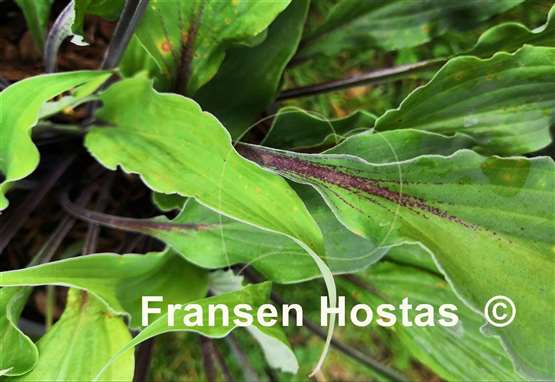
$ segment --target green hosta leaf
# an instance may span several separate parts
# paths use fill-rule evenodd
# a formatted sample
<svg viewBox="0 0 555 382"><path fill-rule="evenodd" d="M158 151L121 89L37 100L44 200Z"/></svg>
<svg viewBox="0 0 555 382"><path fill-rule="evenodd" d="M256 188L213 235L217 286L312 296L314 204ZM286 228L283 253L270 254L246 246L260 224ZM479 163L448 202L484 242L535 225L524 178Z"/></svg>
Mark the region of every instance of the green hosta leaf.
<svg viewBox="0 0 555 382"><path fill-rule="evenodd" d="M190 304L198 304L204 313L202 318L203 326L184 326L183 321L186 311L182 309L176 311L174 315L175 326L169 326L167 313L161 314L157 319L144 329L116 354L112 361L116 360L120 353L125 352L144 341L148 339L164 333L182 331L188 331L195 332L207 337L216 338L223 338L238 326L233 321L239 317L234 314L233 309L236 305L243 304L248 304L255 310L261 305L266 303L269 299L271 288L271 283L266 282L259 284L251 284L238 291L223 294L190 302ZM208 305L222 304L228 307L229 311L229 325L224 325L222 319L221 310L216 314L215 325L211 326L208 325ZM261 326L255 321L254 326L261 332L287 345L287 340L282 331L278 326L268 327ZM103 369L98 375L104 378Z"/></svg>
<svg viewBox="0 0 555 382"><path fill-rule="evenodd" d="M48 21L53 0L16 0L16 2L23 12L28 27L33 37L35 43L38 49L43 50Z"/></svg>
<svg viewBox="0 0 555 382"><path fill-rule="evenodd" d="M318 277L320 273L310 258L301 247L283 236L262 230L218 214L192 200L188 200L180 214L172 222L164 217L136 224L123 224L120 228L134 231L153 236L165 242L188 260L204 268L215 269L241 263L250 265L273 281L283 283L298 282ZM473 139L459 135L448 137L432 133L407 129L375 134L369 131L353 136L332 150L352 149L354 147L362 147L360 155L372 162L388 162L410 158L420 155L434 153L450 154L458 149L473 146ZM310 189L298 187L297 191L300 195L323 232L327 264L333 273L355 272L363 269L381 258L386 250L377 248L373 242L352 233L339 223L331 211L327 208L318 194ZM167 225L155 225L158 221ZM190 225L196 223L197 229Z"/></svg>
<svg viewBox="0 0 555 382"><path fill-rule="evenodd" d="M331 11L322 25L306 36L304 49L300 52L300 57L308 57L318 54L333 56L345 50L355 50L374 48L378 47L387 50L393 50L416 46L430 41L433 37L441 35L449 29L468 29L496 14L501 13L523 2L523 0L501 0L493 1L471 0L462 1L442 0L409 1L401 0L380 0L372 1L342 0Z"/></svg>
<svg viewBox="0 0 555 382"><path fill-rule="evenodd" d="M512 324L503 328L487 328L489 332L500 336L521 372L533 377L554 377L555 338L548 335L555 327L555 306L546 303L555 299L553 237L555 218L555 166L550 158L486 158L468 150L462 150L449 157L425 156L402 162L387 164L372 164L354 156L297 154L253 146L242 146L241 152L254 161L295 181L312 185L321 193L340 221L355 233L370 238L381 245L396 245L404 243L420 243L431 252L460 296L474 309L481 312L489 299L498 295L508 296L516 304L518 315Z"/></svg>
<svg viewBox="0 0 555 382"><path fill-rule="evenodd" d="M273 122L270 130L262 143L266 146L290 150L317 147L325 145L336 144L347 136L359 131L371 128L374 124L376 117L371 114L364 111L357 111L345 117L334 119L329 119L324 117L296 107L284 107L279 110Z"/></svg>
<svg viewBox="0 0 555 382"><path fill-rule="evenodd" d="M181 212L174 220L170 221L163 217L151 219L137 219L130 221L120 217L116 220L98 220L102 223L121 229L153 236L163 241L191 262L205 268L216 269L242 263L253 267L273 281L283 283L290 283L303 281L321 276L321 273L310 256L295 242L281 235L256 228L250 225L222 216L189 198ZM304 189L299 191L309 210L323 230L325 238L326 259L329 268L337 274L361 269L378 260L385 251L376 249L372 242L352 234L340 224L322 202L320 196L309 189Z"/></svg>
<svg viewBox="0 0 555 382"><path fill-rule="evenodd" d="M320 276L319 272L313 261L302 248L293 241L284 236L256 228L250 225L222 216L194 201L189 199L181 212L172 222L178 224L186 224L191 223L204 225L201 229L194 230L188 229L177 230L167 229L150 230L150 234L166 243L188 260L204 268L217 269L241 263L251 265L270 279L279 282L288 282L299 281ZM287 265L295 264L293 268ZM169 221L163 217L162 221Z"/></svg>
<svg viewBox="0 0 555 382"><path fill-rule="evenodd" d="M278 16L268 29L267 36L264 42L254 47L240 47L229 50L220 70L212 80L198 91L195 97L205 109L215 114L230 131L233 138L239 137L248 127L259 119L261 114L272 102L278 91L284 69L296 51L302 34L309 3L309 0L297 0L292 2L284 12Z"/></svg>
<svg viewBox="0 0 555 382"><path fill-rule="evenodd" d="M19 379L23 381L90 381L114 354L132 338L122 318L113 315L107 311L103 303L83 291L70 290L66 308L61 318L37 343L40 354L39 362L33 370ZM134 355L131 350L126 352L115 363L109 367L103 375L103 380L112 381L129 381L133 379L134 365Z"/></svg>
<svg viewBox="0 0 555 382"><path fill-rule="evenodd" d="M405 297L413 307L419 304L429 304L434 307L434 327L407 327L397 324L393 333L400 338L402 344L417 359L446 380L461 381L483 381L487 380L508 381L516 381L521 379L514 371L511 361L506 354L499 341L495 338L485 336L481 333L482 317L462 304L440 275L409 266L390 263L386 260L375 265L361 276L376 293L371 293L366 289L356 287L351 283L341 281L340 285L352 293L359 302L376 306L383 303L388 303L398 307ZM445 327L438 323L439 307L444 304L456 305L459 322L455 327ZM409 255L419 257L430 257L421 251L419 255L413 251ZM413 309L409 314L409 318L413 323L416 314ZM402 321L400 313L397 309L396 314L398 322ZM392 252L404 251L404 247L392 249Z"/></svg>
<svg viewBox="0 0 555 382"><path fill-rule="evenodd" d="M277 15L287 7L289 0L281 0L265 2L251 0L206 2L201 0L156 0L151 2L136 32L140 41L157 63L163 76L172 79L180 93L194 94L198 88L210 80L216 73L224 58L226 49L233 43L248 43L267 28Z"/></svg>
<svg viewBox="0 0 555 382"><path fill-rule="evenodd" d="M555 26L552 19L555 13L555 5L549 12L546 23L541 27L531 30L522 24L514 22L504 23L489 29L481 35L475 46L469 51L464 54L482 57L488 57L499 51L513 52L526 44L537 46L551 47L555 47Z"/></svg>
<svg viewBox="0 0 555 382"><path fill-rule="evenodd" d="M260 228L282 234L293 239L309 253L320 269L327 285L331 301L335 303L335 290L333 277L327 266L319 256L324 256L323 238L319 228L300 199L283 179L242 158L234 149L228 132L212 115L202 111L195 101L173 94L161 94L154 91L149 80L141 77L120 81L100 96L104 106L96 115L112 127L95 127L88 133L85 143L90 152L107 168L115 170L118 165L127 172L140 174L145 183L155 191L169 194L173 193L193 197L206 206L225 215ZM287 206L288 214L283 213L283 206ZM329 326L329 333L333 332L333 325Z"/></svg>
<svg viewBox="0 0 555 382"><path fill-rule="evenodd" d="M143 76L118 82L100 96L104 106L98 113L98 117L112 125L105 128L99 127L93 128L86 138L86 146L97 159L109 169L115 169L119 165L127 172L139 173L151 189L164 193L177 193L183 196L192 196L210 208L251 224L288 235L305 243L316 252L322 253L322 237L317 226L298 197L290 188L284 180L261 169L238 155L231 145L229 134L213 116L203 112L194 101L177 95L156 93L152 88L150 81ZM277 205L288 205L292 214L284 215ZM145 155L152 160L144 161Z"/></svg>
<svg viewBox="0 0 555 382"><path fill-rule="evenodd" d="M388 163L408 160L419 156L435 154L440 155L450 155L461 149L468 148L472 148L475 144L473 139L463 134L456 134L452 136L448 136L419 130L409 129L403 130L394 130L383 132L366 131L350 137L338 145L324 152L328 154L352 154L371 163Z"/></svg>
<svg viewBox="0 0 555 382"><path fill-rule="evenodd" d="M28 372L35 366L38 361L39 354L37 348L30 338L20 331L17 325L19 318L24 307L31 292L31 288L0 288L0 376L16 376L24 374Z"/></svg>
<svg viewBox="0 0 555 382"><path fill-rule="evenodd" d="M134 225L136 231L153 236L165 242L188 260L202 267L215 269L241 263L250 265L273 281L283 283L299 282L319 276L319 270L300 247L285 237L261 230L218 214L203 206L193 200L189 200L179 215L171 223L177 226L169 227L146 225ZM427 132L407 129L374 134L370 131L357 134L328 152L338 152L354 150L364 159L377 163L392 162L430 153L450 154L461 148L473 147L473 139L460 135L449 137ZM352 233L340 223L315 191L298 187L296 190L300 195L323 232L327 264L333 273L355 272L365 268L382 257L386 250L377 248L373 242ZM193 229L183 224L197 224L202 226L198 229ZM171 222L163 217L152 221Z"/></svg>
<svg viewBox="0 0 555 382"><path fill-rule="evenodd" d="M104 72L83 71L37 76L16 83L3 90L0 95L0 212L7 207L8 202L4 195L10 186L10 183L23 178L30 174L37 167L39 160L39 154L30 137L30 130L38 121L40 111L45 102L58 95L73 88L91 81L99 84L109 77L109 73Z"/></svg>
<svg viewBox="0 0 555 382"><path fill-rule="evenodd" d="M441 69L427 85L417 89L404 100L398 109L388 111L376 121L376 130L382 130L413 128L448 134L459 132L468 134L474 138L482 151L503 154L525 153L539 150L550 143L549 126L553 123L555 95L555 49L539 47L526 46L513 54L499 53L488 59L465 56L452 59Z"/></svg>
<svg viewBox="0 0 555 382"><path fill-rule="evenodd" d="M311 259L302 248L287 238L223 217L190 200L182 212L173 222L178 223L199 223L207 225L207 229L180 231L159 230L154 235L171 246L190 261L208 268L219 268L241 263L252 266L273 281L287 283L303 281L320 276L320 272ZM376 261L383 256L384 251L376 249L372 242L352 234L336 221L332 213L323 205L320 196L308 190L299 190L309 210L324 232L327 264L333 272L340 273L361 269Z"/></svg>
<svg viewBox="0 0 555 382"><path fill-rule="evenodd" d="M117 19L124 5L124 0L74 0L74 6L75 18L72 27L73 32L80 35L83 35L84 20L86 15L94 15L113 20Z"/></svg>
<svg viewBox="0 0 555 382"><path fill-rule="evenodd" d="M207 280L206 273L192 265L170 251L160 253L151 253L144 255L133 255L98 254L63 260L17 270L0 273L0 286L11 286L64 285L86 290L107 304L114 314L127 314L131 316L130 327L136 327L140 326L141 299L143 295L162 295L168 303L183 303L205 296L207 289Z"/></svg>

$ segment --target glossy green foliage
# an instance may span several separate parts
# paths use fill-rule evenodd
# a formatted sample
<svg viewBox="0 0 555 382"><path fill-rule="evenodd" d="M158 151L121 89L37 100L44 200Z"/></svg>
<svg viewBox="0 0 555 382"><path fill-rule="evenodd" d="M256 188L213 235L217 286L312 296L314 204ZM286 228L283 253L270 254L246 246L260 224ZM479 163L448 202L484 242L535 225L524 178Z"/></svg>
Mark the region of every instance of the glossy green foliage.
<svg viewBox="0 0 555 382"><path fill-rule="evenodd" d="M127 219L112 215L134 216L129 200L114 212L115 197L109 195L104 214L90 204L64 203L64 207L78 218L158 239L167 248L142 255L105 253L69 258L54 253L54 262L0 272L0 376L28 380L133 380L133 347L164 332L186 331L218 339L238 328L233 312L227 325L219 314L215 326L182 324L186 311L177 309L172 327L165 311L141 328L141 296L162 295L166 304L212 304L260 306L270 301L271 283L243 284L243 275L254 271L273 283L290 284L323 277L332 306L336 299L334 274L356 303L398 305L404 297L437 308L444 303L456 304L461 322L455 326L370 328L402 345L404 357L412 357L445 380L555 379L555 255L555 164L548 157L496 157L537 152L550 144L555 102L555 52L552 8L544 25L534 29L515 22L481 25L483 32L474 47L459 33L520 4L524 0L421 0L339 0L326 12L327 3L305 0L150 0L112 81L97 91L111 74L103 72L71 72L25 79L6 88L0 96L0 211L7 207L6 191L37 168L39 153L31 138L31 128L56 129L55 135L67 133L69 114L58 114L89 101L100 101L84 115L70 117L91 156L108 169L139 175L155 205L169 214L147 219ZM65 313L35 345L17 326L33 288L44 284L71 287ZM312 70L321 81L351 75L372 67L376 80L366 93L356 91L309 102L291 100L293 84L306 84ZM297 374L304 349L298 346L294 354L280 326L266 327L256 323L246 330L256 339L270 367ZM86 14L116 20L128 1L75 0L63 27L83 35ZM502 329L486 324L483 309L490 297L507 295L518 309L514 323ZM44 40L50 0L31 2L18 0L39 47ZM396 62L431 61L423 67L431 76L413 71L382 77ZM340 119L288 105L311 105L314 110L327 101ZM56 186L77 194L82 178ZM320 370L331 339L333 322L316 370ZM544 16L534 13L525 24L540 25ZM382 110L400 105L378 117L365 110ZM132 30L133 24L123 16L119 26ZM513 19L523 7L501 18ZM397 351L387 341L381 350ZM85 155L78 143L72 152ZM343 74L319 67L345 69ZM328 59L304 62L321 55ZM87 248L96 239L87 236ZM129 331L140 329L133 339Z"/></svg>
<svg viewBox="0 0 555 382"><path fill-rule="evenodd" d="M248 225L222 216L193 201L189 201L181 213L172 223L191 223L202 224L206 226L197 230L159 229L149 233L162 240L172 247L191 262L207 268L219 268L242 263L253 267L271 280L282 283L300 282L320 276L320 271L311 258L301 247L291 240L279 235L258 229ZM340 224L323 204L320 196L307 190L299 190L309 210L321 228L325 237L325 259L332 272L339 273L361 269L378 260L383 255L384 251L376 248L371 241L352 235Z"/></svg>
<svg viewBox="0 0 555 382"><path fill-rule="evenodd" d="M335 286L331 272L320 256L324 255L323 239L320 229L298 196L283 179L262 169L238 155L231 143L230 135L214 116L202 111L198 104L192 100L175 94L160 94L152 89L151 81L142 76L118 82L100 96L105 106L98 112L98 117L111 124L108 128L96 127L88 133L85 144L92 155L106 167L113 170L119 166L127 172L140 174L144 182L154 191L170 194L175 193L185 196L190 196L210 208L225 215L260 228L282 234L296 241L313 259L324 278L331 301L335 301ZM282 214L281 205L288 206L290 213ZM328 327L328 344L331 339L333 324ZM153 159L148 161L144 160L145 155ZM144 105L150 105L145 111Z"/></svg>
<svg viewBox="0 0 555 382"><path fill-rule="evenodd" d="M472 148L475 144L473 139L463 134L456 134L452 136L447 136L420 130L406 129L404 130L394 130L383 132L366 131L355 135L347 139L341 143L325 151L328 154L352 154L371 163L389 163L403 161L415 158L424 155L450 155L461 149Z"/></svg>
<svg viewBox="0 0 555 382"><path fill-rule="evenodd" d="M212 209L262 228L285 234L302 242L317 253L322 253L322 236L317 226L299 198L284 180L261 169L238 155L231 145L230 135L212 115L203 112L194 101L177 95L156 93L151 86L151 82L142 76L117 83L100 96L105 106L97 113L99 117L109 123L109 127L96 127L86 137L86 146L97 159L108 168L115 169L119 164L126 172L139 173L150 188L162 193L177 193L183 196L192 196ZM284 215L277 209L277 200L291 208L292 214ZM153 159L144 162L145 155ZM148 109L144 110L144 105L149 105ZM181 174L176 177L169 174Z"/></svg>
<svg viewBox="0 0 555 382"><path fill-rule="evenodd" d="M302 249L292 241L274 234L222 216L190 199L176 218L171 221L176 227L155 227L151 225L136 229L136 231L156 237L169 245L188 260L202 267L213 269L241 263L252 266L272 281L283 283L297 282L314 278L320 275L318 269ZM410 159L422 155L435 153L450 155L459 149L472 147L475 143L471 138L460 134L450 137L428 132L407 129L374 134L370 131L354 135L339 145L327 151L328 153L357 152L358 156L374 163L385 163ZM331 271L336 274L359 271L380 259L387 250L376 247L374 241L352 233L339 222L323 201L320 195L306 187L295 187L301 197L322 231L324 238L326 261ZM199 230L183 224L200 224ZM156 221L171 222L165 218L161 218Z"/></svg>
<svg viewBox="0 0 555 382"><path fill-rule="evenodd" d="M285 237L253 227L218 214L192 200L188 200L180 214L171 221L176 226L156 226L152 225L136 226L135 231L153 236L165 242L188 260L202 267L214 269L241 263L252 266L273 281L284 283L298 282L319 276L319 271L312 260L301 247ZM473 143L472 139L460 135L449 137L427 132L412 130L401 130L375 134L370 131L355 135L328 152L340 152L358 147L362 148L360 156L372 162L390 162L432 153L450 154L461 148L471 147ZM386 251L381 248L377 248L373 241L361 237L350 232L339 223L331 211L327 208L318 194L310 189L298 187L296 190L321 229L324 237L325 259L332 273L354 272L363 269L380 259ZM152 221L171 222L165 218L160 218ZM195 229L190 224L198 225Z"/></svg>

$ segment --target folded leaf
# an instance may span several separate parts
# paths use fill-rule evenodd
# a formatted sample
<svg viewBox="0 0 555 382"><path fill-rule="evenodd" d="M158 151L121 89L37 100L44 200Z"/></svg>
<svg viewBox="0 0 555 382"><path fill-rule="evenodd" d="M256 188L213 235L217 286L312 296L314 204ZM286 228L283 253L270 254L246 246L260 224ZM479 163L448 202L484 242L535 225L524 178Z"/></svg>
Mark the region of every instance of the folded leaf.
<svg viewBox="0 0 555 382"><path fill-rule="evenodd" d="M548 145L551 141L549 130L555 114L555 48L525 46L513 54L500 52L488 59L465 56L451 59L433 78L429 83L413 92L403 101L398 109L388 111L376 121L376 129L380 131L395 129L412 128L450 134L458 132L470 135L477 141L481 151L502 154L526 153L538 150Z"/></svg>
<svg viewBox="0 0 555 382"><path fill-rule="evenodd" d="M295 107L284 107L279 110L275 117L270 130L262 142L263 145L276 148L293 150L298 149L303 149L339 143L344 138L358 131L368 129L374 126L375 117L371 114L361 110L355 112L345 117L334 119L329 119L314 113Z"/></svg>
<svg viewBox="0 0 555 382"><path fill-rule="evenodd" d="M420 242L435 258L459 295L474 309L482 312L487 301L497 295L508 296L515 304L519 313L511 325L501 328L488 327L488 332L501 336L519 371L530 377L545 378L554 377L555 338L546 334L555 330L555 306L546 302L555 300L555 286L552 282L555 268L553 227L555 223L555 166L551 158L486 158L468 150L462 150L449 157L430 155L392 164L372 164L354 156L300 154L247 145L241 147L241 153L252 160L297 182L309 184L318 190L341 222L353 232L371 239L380 246Z"/></svg>
<svg viewBox="0 0 555 382"><path fill-rule="evenodd" d="M11 183L27 176L37 167L39 160L39 154L30 137L30 130L37 123L40 110L46 101L68 90L91 81L99 85L111 75L105 72L81 71L37 76L20 81L3 90L0 94L0 212L7 207L8 202L4 195Z"/></svg>
<svg viewBox="0 0 555 382"><path fill-rule="evenodd" d="M198 91L195 98L205 109L215 114L230 132L233 138L237 138L259 119L264 111L273 101L279 89L284 69L296 51L303 31L306 15L308 10L309 0L295 0L276 19L269 27L266 38L262 43L254 47L237 47L228 51L222 66L214 78Z"/></svg>
<svg viewBox="0 0 555 382"><path fill-rule="evenodd" d="M379 48L390 50L412 47L425 43L451 29L467 29L476 25L494 15L505 11L523 2L523 0L502 0L492 1L472 0L461 1L443 0L410 1L400 0L382 0L372 1L342 0L330 12L323 24L307 35L305 39L305 45L299 56L304 58L319 54L334 56L345 50Z"/></svg>
<svg viewBox="0 0 555 382"><path fill-rule="evenodd" d="M497 338L485 337L481 332L482 318L462 303L452 291L446 281L439 275L421 270L417 268L388 262L387 260L377 264L360 276L374 293L367 288L358 287L351 283L343 281L339 284L351 293L357 301L375 307L383 303L388 303L398 307L405 297L414 308L419 304L430 304L434 310L434 326L420 327L405 327L399 324L401 320L401 313L396 309L397 323L391 334L398 336L405 348L417 359L445 380L462 381L516 381L521 379L514 371L512 363ZM458 324L452 328L443 326L437 321L440 317L439 309L442 304L454 304L457 308ZM412 251L409 255L419 257L423 256L430 257L425 253ZM409 312L409 320L413 322L417 313L414 309ZM392 251L403 251L405 247L392 249Z"/></svg>
<svg viewBox="0 0 555 382"><path fill-rule="evenodd" d="M66 308L61 318L37 343L40 354L39 364L30 372L17 380L24 381L90 381L101 367L126 343L131 340L131 336L122 318L111 314L102 303L83 291L70 290ZM133 379L134 365L134 354L131 350L124 353L103 375L103 380L112 381L129 381Z"/></svg>
<svg viewBox="0 0 555 382"><path fill-rule="evenodd" d="M31 339L24 334L17 326L21 313L31 292L31 288L0 288L0 376L16 376L24 374L28 372L35 366L38 361L39 355L37 348ZM10 349L6 352L2 349Z"/></svg>
<svg viewBox="0 0 555 382"><path fill-rule="evenodd" d="M251 0L245 1L221 1L207 2L200 0L165 0L151 2L136 32L138 38L160 67L162 75L173 80L176 85L178 92L184 94L194 94L198 88L210 80L216 73L224 58L226 49L234 43L249 43L251 39L265 30L279 13L286 8L291 0L282 0L263 2Z"/></svg>
<svg viewBox="0 0 555 382"><path fill-rule="evenodd" d="M115 314L128 314L130 318L130 326L135 328L140 326L141 299L143 295L161 295L169 303L183 303L205 296L207 289L207 278L205 272L187 262L170 251L159 253L151 253L144 255L133 255L98 254L62 260L17 270L0 273L0 286L19 286L62 285L86 290L108 305L111 312ZM3 288L8 290L13 288Z"/></svg>

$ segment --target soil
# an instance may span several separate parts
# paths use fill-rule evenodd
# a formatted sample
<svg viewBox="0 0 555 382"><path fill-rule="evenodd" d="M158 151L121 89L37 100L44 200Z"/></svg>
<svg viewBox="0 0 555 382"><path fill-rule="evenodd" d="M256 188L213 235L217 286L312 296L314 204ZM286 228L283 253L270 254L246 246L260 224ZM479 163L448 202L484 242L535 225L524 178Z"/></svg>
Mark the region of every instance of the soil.
<svg viewBox="0 0 555 382"><path fill-rule="evenodd" d="M41 53L34 43L31 35L27 30L24 17L15 3L16 2L0 2L0 78L10 83L20 80L27 77L43 73L44 69ZM59 71L90 69L98 68L116 24L96 17L89 17L86 22L85 39L91 46L79 47L67 41L62 44L58 60L58 67ZM51 12L54 18L63 8L67 1L56 1ZM50 18L49 27L53 24L54 20Z"/></svg>

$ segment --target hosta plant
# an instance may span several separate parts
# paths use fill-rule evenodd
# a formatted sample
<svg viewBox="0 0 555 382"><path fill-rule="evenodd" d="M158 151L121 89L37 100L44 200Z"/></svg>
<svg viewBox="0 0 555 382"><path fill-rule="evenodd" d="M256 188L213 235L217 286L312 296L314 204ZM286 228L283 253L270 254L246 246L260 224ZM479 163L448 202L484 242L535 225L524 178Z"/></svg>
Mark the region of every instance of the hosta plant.
<svg viewBox="0 0 555 382"><path fill-rule="evenodd" d="M93 1L18 0L0 3L6 28L25 19L27 40L45 73L2 77L0 113L0 377L10 380L293 380L310 378L378 380L420 380L434 376L447 380L555 380L555 169L551 133L555 112L555 33L551 3L537 0L371 0L149 0ZM341 314L330 315L325 326L320 325L320 304L349 311L356 304L400 306L424 304L430 312L442 312L445 303L457 308L457 325L446 325L433 313L422 326L418 311L378 313L365 325L345 324ZM281 317L269 326L255 319L247 325L238 324L244 316L233 309L242 303L256 310L274 304ZM487 312L491 299L500 296L512 301L514 313L511 324L497 325ZM164 333L189 339L177 347L176 354L191 354L183 376L165 352L170 342ZM230 310L195 324L182 306L189 304L205 310L214 305ZM174 306L174 310L161 309L145 319L145 295ZM285 303L298 303L305 313L288 316L279 308Z"/></svg>

